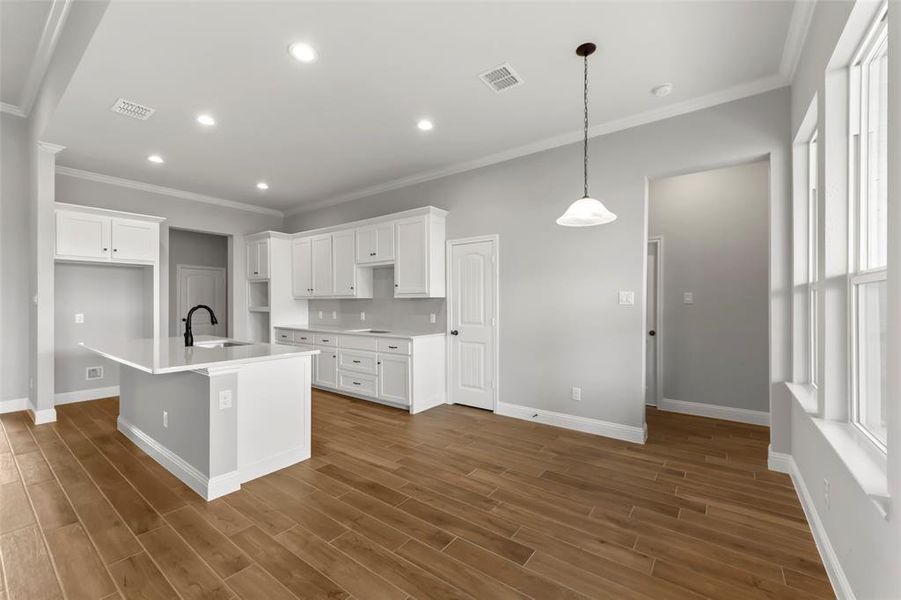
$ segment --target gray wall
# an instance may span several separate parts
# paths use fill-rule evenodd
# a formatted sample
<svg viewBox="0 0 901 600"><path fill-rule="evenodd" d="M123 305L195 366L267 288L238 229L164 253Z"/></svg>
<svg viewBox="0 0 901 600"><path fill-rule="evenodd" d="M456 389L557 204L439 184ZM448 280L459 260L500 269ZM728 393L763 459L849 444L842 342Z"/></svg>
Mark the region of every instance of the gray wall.
<svg viewBox="0 0 901 600"><path fill-rule="evenodd" d="M119 368L117 364L79 347L80 342L96 343L152 337L152 277L150 268L57 263L54 270L55 300L54 304L55 316L54 330L55 356L54 369L56 394L119 385ZM104 378L100 380L85 380L85 368L98 365L104 367ZM84 323L76 324L74 317L76 313L84 313Z"/></svg>
<svg viewBox="0 0 901 600"><path fill-rule="evenodd" d="M394 299L394 275L393 268L373 268L373 299L325 300L309 301L309 320L311 325L325 325L352 328L369 328L411 331L425 333L445 331L446 303L445 298L427 299ZM436 324L430 323L430 316L433 312L436 316ZM360 312L365 312L365 321L360 319ZM337 318L333 318L333 313L337 313ZM322 318L318 317L321 310Z"/></svg>
<svg viewBox="0 0 901 600"><path fill-rule="evenodd" d="M177 264L187 265L228 268L228 238L224 236L169 228L169 324L162 323L161 327L164 332L168 329L170 336L176 336L180 333L177 323ZM228 331L228 317L227 312L223 315L217 315L219 321Z"/></svg>
<svg viewBox="0 0 901 600"><path fill-rule="evenodd" d="M769 161L759 161L754 163L653 180L649 188L649 234L663 237L663 315L661 331L663 374L663 397L670 399L733 407L767 412L769 408L768 389L768 227ZM693 292L695 304L683 304L683 292Z"/></svg>
<svg viewBox="0 0 901 600"><path fill-rule="evenodd" d="M0 401L28 397L28 382L29 324L30 312L29 293L28 222L30 190L28 178L28 133L26 120L6 113L0 113Z"/></svg>
<svg viewBox="0 0 901 600"><path fill-rule="evenodd" d="M299 231L357 220L430 204L448 210L447 239L497 233L500 238L500 401L640 427L644 421L644 267L646 248L646 178L677 174L771 155L773 225L771 278L773 343L770 359L772 381L783 381L790 365L789 274L789 92L784 89L591 139L590 190L620 217L613 225L573 230L554 223L570 202L581 196L581 146L575 143L514 160L302 214L286 219L286 231ZM617 290L635 290L637 302L635 306L618 306ZM582 387L582 402L570 401L570 386Z"/></svg>

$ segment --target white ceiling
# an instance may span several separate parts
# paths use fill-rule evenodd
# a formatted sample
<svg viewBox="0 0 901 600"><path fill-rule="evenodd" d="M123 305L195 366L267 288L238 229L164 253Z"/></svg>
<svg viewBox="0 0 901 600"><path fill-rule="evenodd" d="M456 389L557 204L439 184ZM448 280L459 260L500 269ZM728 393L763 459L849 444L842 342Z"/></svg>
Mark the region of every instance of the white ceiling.
<svg viewBox="0 0 901 600"><path fill-rule="evenodd" d="M26 89L47 19L50 14L51 0L12 1L2 0L0 4L0 101L7 105L20 107L26 95Z"/></svg>
<svg viewBox="0 0 901 600"><path fill-rule="evenodd" d="M353 3L221 2L112 2L59 106L45 140L68 147L57 159L64 166L282 210L308 207L358 196L364 192L488 162L496 155L510 156L568 140L581 128L581 64L573 49L582 41L595 41L600 49L590 61L592 123L600 130L668 114L785 84L783 49L799 34L792 22L793 1L714 1L633 2L486 2ZM526 84L498 96L477 79L478 74L508 60ZM108 109L120 96L158 109L145 123L114 114ZM321 57L309 66L295 61L285 51L293 40L311 41ZM204 129L193 121L199 111L210 111L218 121L216 128ZM673 82L676 90L667 98L656 98L648 90L662 82ZM415 122L425 115L434 120L434 131L419 132ZM145 158L156 151L167 163L153 166ZM265 194L254 189L260 179L272 186Z"/></svg>

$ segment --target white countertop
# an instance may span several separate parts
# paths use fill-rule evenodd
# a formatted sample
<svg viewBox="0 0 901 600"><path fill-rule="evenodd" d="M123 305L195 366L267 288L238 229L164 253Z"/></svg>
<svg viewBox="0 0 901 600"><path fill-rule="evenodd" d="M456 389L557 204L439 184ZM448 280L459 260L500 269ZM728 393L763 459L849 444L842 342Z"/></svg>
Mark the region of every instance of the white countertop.
<svg viewBox="0 0 901 600"><path fill-rule="evenodd" d="M414 332L405 330L393 329L385 333L368 331L359 329L352 329L315 325L311 326L286 324L287 325L276 325L275 328L337 334L346 335L354 335L376 337L389 338L410 339L420 337L445 336L445 332L436 332L430 333Z"/></svg>
<svg viewBox="0 0 901 600"><path fill-rule="evenodd" d="M82 347L114 361L151 374L164 374L227 366L237 366L241 364L279 359L288 357L318 354L319 350L310 346L291 346L263 343L252 343L247 345L213 348L207 348L196 345L206 342L221 341L225 338L200 335L195 337L195 346L189 348L184 346L184 337L155 339L140 339L92 344L80 343Z"/></svg>

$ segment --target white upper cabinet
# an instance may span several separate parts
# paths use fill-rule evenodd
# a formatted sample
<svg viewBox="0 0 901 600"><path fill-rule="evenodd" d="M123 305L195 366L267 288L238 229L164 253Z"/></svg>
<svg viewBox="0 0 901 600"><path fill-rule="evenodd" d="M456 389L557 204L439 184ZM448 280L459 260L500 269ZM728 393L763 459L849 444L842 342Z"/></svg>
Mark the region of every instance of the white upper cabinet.
<svg viewBox="0 0 901 600"><path fill-rule="evenodd" d="M55 258L60 260L97 261L137 264L157 263L159 259L159 223L164 220L158 217L128 218L113 215L128 214L86 207L82 209L68 204L66 209L56 209Z"/></svg>
<svg viewBox="0 0 901 600"><path fill-rule="evenodd" d="M395 257L395 235L393 222L386 222L356 229L356 263L361 264L383 263L393 261Z"/></svg>
<svg viewBox="0 0 901 600"><path fill-rule="evenodd" d="M443 215L428 214L395 221L396 240L395 247L396 255L394 272L395 280L395 297L445 297L445 220Z"/></svg>
<svg viewBox="0 0 901 600"><path fill-rule="evenodd" d="M333 295L337 297L354 297L356 293L357 267L354 259L355 237L353 229L341 232L337 232L332 235L333 268L334 274L334 286Z"/></svg>
<svg viewBox="0 0 901 600"><path fill-rule="evenodd" d="M311 237L312 249L312 296L332 296L334 292L333 257L332 252L332 234Z"/></svg>
<svg viewBox="0 0 901 600"><path fill-rule="evenodd" d="M247 279L268 279L270 272L270 245L268 239L247 240L246 253L247 251Z"/></svg>
<svg viewBox="0 0 901 600"><path fill-rule="evenodd" d="M293 296L296 298L306 298L311 296L313 291L312 282L312 261L311 238L301 238L292 240L292 282Z"/></svg>
<svg viewBox="0 0 901 600"><path fill-rule="evenodd" d="M157 223L128 219L112 218L112 256L113 260L136 261L144 261L153 262L157 260L159 255L159 227Z"/></svg>

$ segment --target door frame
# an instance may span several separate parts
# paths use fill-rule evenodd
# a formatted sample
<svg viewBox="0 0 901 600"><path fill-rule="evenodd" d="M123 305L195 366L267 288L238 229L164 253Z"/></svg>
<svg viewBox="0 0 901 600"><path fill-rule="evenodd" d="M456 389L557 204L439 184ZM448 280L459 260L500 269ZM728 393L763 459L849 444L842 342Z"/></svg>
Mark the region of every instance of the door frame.
<svg viewBox="0 0 901 600"><path fill-rule="evenodd" d="M657 248L656 269L656 282L655 286L656 292L656 359L656 408L660 406L663 399L663 350L661 341L663 337L663 306L664 292L663 288L664 252L664 236L648 236L647 244L655 244ZM645 307L648 302L648 294L647 285L645 282ZM645 346L647 343L647 323L645 323ZM647 378L647 365L645 365L645 379ZM645 260L645 270L647 270L647 254ZM647 273L644 280L647 281ZM645 388L648 382L645 380Z"/></svg>
<svg viewBox="0 0 901 600"><path fill-rule="evenodd" d="M494 296L494 310L495 322L493 328L493 342L494 350L491 357L494 375L492 394L492 412L496 413L498 408L500 392L499 349L499 332L501 323L500 312L499 269L500 264L499 251L499 234L494 234L446 240L446 296L447 300L446 319L446 404L452 404L451 383L453 374L452 369L451 337L450 332L454 293L452 252L454 246L485 242L491 242L493 246Z"/></svg>
<svg viewBox="0 0 901 600"><path fill-rule="evenodd" d="M180 275L184 269L214 271L223 273L225 284L225 299L226 301L225 314L228 315L229 304L228 300L229 292L228 269L225 267L215 267L200 265L180 264L176 264L175 289L176 299L175 306L177 311L181 296L180 291ZM176 331L181 331L181 316L178 314L172 316ZM226 322L226 333L225 337L229 336L228 330L231 324Z"/></svg>

